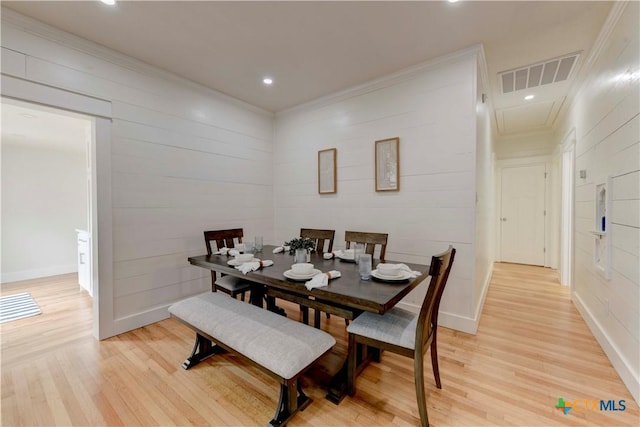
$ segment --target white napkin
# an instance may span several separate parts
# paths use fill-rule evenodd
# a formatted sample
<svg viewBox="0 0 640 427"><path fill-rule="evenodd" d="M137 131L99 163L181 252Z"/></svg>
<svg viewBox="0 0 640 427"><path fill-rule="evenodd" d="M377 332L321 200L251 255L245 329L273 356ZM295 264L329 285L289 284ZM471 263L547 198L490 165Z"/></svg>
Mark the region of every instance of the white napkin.
<svg viewBox="0 0 640 427"><path fill-rule="evenodd" d="M289 251L290 249L290 247L288 246L279 246L275 248L274 248L272 252L275 254L285 251Z"/></svg>
<svg viewBox="0 0 640 427"><path fill-rule="evenodd" d="M421 275L422 273L418 271L414 271L410 269L410 267L403 263L397 264L386 263L386 265L393 265L397 266L400 270L407 272L411 274L411 278L415 278Z"/></svg>
<svg viewBox="0 0 640 427"><path fill-rule="evenodd" d="M341 250L335 250L337 251L328 252L323 254L323 258L326 259L331 259L336 257L340 257L343 255L343 251Z"/></svg>
<svg viewBox="0 0 640 427"><path fill-rule="evenodd" d="M264 267L272 266L275 263L271 260L262 260L256 261L246 262L235 267L235 268L239 270L246 275L248 272L255 271Z"/></svg>
<svg viewBox="0 0 640 427"><path fill-rule="evenodd" d="M234 257L240 254L240 251L239 251L235 249L229 249L228 251L228 255L230 256L234 256Z"/></svg>
<svg viewBox="0 0 640 427"><path fill-rule="evenodd" d="M341 277L340 271L334 270L325 273L321 273L316 275L310 280L305 283L305 285L308 290L312 290L313 288L317 288L327 286L329 279L332 279L336 278Z"/></svg>
<svg viewBox="0 0 640 427"><path fill-rule="evenodd" d="M227 255L229 248L225 247L221 248L217 251L212 253L212 255Z"/></svg>

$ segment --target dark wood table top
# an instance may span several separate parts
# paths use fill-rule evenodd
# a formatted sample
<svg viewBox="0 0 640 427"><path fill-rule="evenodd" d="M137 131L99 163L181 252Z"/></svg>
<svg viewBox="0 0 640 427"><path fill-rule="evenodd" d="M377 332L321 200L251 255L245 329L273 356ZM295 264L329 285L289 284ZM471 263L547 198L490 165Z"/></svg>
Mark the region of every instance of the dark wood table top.
<svg viewBox="0 0 640 427"><path fill-rule="evenodd" d="M233 258L225 255L202 255L188 258L189 262L194 265L238 277L243 277L251 281L311 299L316 299L354 309L383 314L390 309L428 276L429 265L406 263L411 269L422 273L419 277L399 282L381 282L374 279L366 280L360 279L356 264L335 259L325 260L321 254L311 253L311 261L317 269L326 272L336 269L342 273L340 278L330 280L328 287L316 288L308 291L304 281L295 281L284 277L283 273L291 268L295 258L286 251L278 254L271 253L276 246L265 245L262 253L255 254L257 258L273 260L275 265L244 275L238 270L226 263ZM374 270L378 263L375 259L373 265ZM387 263L395 262L387 260Z"/></svg>

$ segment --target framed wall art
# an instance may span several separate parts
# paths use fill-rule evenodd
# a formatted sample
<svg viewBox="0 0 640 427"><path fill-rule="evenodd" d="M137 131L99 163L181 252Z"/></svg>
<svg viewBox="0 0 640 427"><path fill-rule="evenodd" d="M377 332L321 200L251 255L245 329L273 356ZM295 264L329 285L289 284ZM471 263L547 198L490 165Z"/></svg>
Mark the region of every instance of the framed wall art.
<svg viewBox="0 0 640 427"><path fill-rule="evenodd" d="M399 137L381 140L375 142L375 192L388 191L399 191L400 184L399 179Z"/></svg>
<svg viewBox="0 0 640 427"><path fill-rule="evenodd" d="M332 194L337 192L336 160L337 154L337 149L335 148L318 151L318 194Z"/></svg>

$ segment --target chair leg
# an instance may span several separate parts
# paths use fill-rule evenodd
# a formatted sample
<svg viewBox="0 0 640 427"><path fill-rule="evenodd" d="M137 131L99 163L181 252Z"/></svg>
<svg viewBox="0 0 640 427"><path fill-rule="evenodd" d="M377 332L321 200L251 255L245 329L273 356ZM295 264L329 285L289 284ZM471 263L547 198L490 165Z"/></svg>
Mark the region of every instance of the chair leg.
<svg viewBox="0 0 640 427"><path fill-rule="evenodd" d="M441 382L439 373L439 369L437 351L437 330L433 330L433 337L432 341L430 345L430 349L432 365L434 376L437 388L441 390Z"/></svg>
<svg viewBox="0 0 640 427"><path fill-rule="evenodd" d="M425 392L424 379L423 360L422 353L414 357L414 377L416 391L416 395L420 418L421 424L422 427L429 427L427 406L426 405L426 396Z"/></svg>
<svg viewBox="0 0 640 427"><path fill-rule="evenodd" d="M314 327L317 329L321 329L321 315L320 317L321 311L317 309L314 309Z"/></svg>
<svg viewBox="0 0 640 427"><path fill-rule="evenodd" d="M354 397L356 389L355 385L357 369L356 362L357 364L357 348L358 344L356 342L355 335L350 333L348 336L348 344L347 367L347 394Z"/></svg>
<svg viewBox="0 0 640 427"><path fill-rule="evenodd" d="M300 310L302 314L302 322L307 325L309 324L309 308L305 306L300 305Z"/></svg>

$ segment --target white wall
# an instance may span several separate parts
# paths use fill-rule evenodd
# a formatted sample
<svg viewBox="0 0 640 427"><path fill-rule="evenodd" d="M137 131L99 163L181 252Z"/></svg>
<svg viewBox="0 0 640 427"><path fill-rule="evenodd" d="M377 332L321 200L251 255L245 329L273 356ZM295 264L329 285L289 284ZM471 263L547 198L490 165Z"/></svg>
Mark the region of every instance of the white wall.
<svg viewBox="0 0 640 427"><path fill-rule="evenodd" d="M48 146L34 146L27 141L2 140L2 279L3 283L77 271L77 243L76 228L85 229L87 225L87 179L86 148L81 145L75 150L63 150Z"/></svg>
<svg viewBox="0 0 640 427"><path fill-rule="evenodd" d="M500 160L544 156L551 155L556 147L557 143L555 136L552 132L545 132L543 133L532 133L523 135L511 136L503 136L496 139L495 149L496 157Z"/></svg>
<svg viewBox="0 0 640 427"><path fill-rule="evenodd" d="M2 41L3 51L3 72L30 80L108 100L112 103L113 119L111 130L111 175L113 210L113 334L135 328L168 317L166 307L173 301L210 288L210 275L205 270L188 265L187 256L203 253L204 248L202 230L243 226L247 235L262 234L270 243L273 217L272 188L272 158L273 118L271 114L181 79L99 46L2 9Z"/></svg>
<svg viewBox="0 0 640 427"><path fill-rule="evenodd" d="M275 237L281 242L297 235L301 227L336 229L337 247L344 247L344 231L348 230L390 233L386 259L413 262L428 263L432 254L445 250L450 243L457 247L458 253L442 302L440 324L475 333L476 322L474 226L475 211L476 125L476 72L478 49L471 49L438 63L429 64L283 113L277 115L274 166ZM376 193L374 187L374 141L392 137L400 137L400 191ZM337 194L320 196L317 192L317 150L337 147ZM420 304L426 289L421 286L403 301L414 308Z"/></svg>
<svg viewBox="0 0 640 427"><path fill-rule="evenodd" d="M574 127L576 132L575 225L575 268L573 300L623 380L638 402L640 395L640 282L639 278L640 206L640 71L638 18L640 3L629 1L607 40L600 50L590 75L572 104L558 139L562 138ZM612 227L607 233L612 242L612 279L607 280L595 270L593 261L595 238L589 231L595 228L595 185L605 181L608 176L613 177L613 212L610 212ZM579 170L586 170L587 179L579 179Z"/></svg>
<svg viewBox="0 0 640 427"><path fill-rule="evenodd" d="M476 155L475 170L476 184L475 217L475 238L474 242L475 254L475 284L473 306L477 310L473 317L479 319L480 314L489 285L493 268L495 248L495 207L494 187L495 156L493 143L494 139L491 124L491 110L488 103L483 103L483 93L488 93L488 87L483 84L482 69L480 65L477 70L476 115Z"/></svg>

